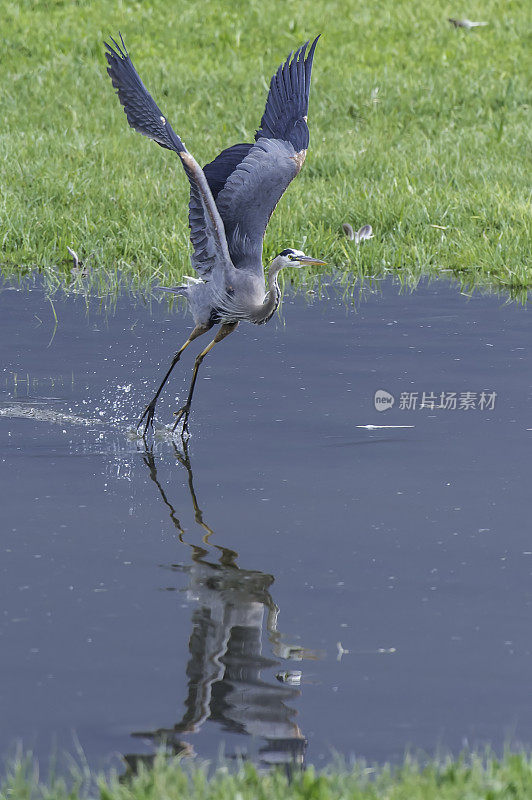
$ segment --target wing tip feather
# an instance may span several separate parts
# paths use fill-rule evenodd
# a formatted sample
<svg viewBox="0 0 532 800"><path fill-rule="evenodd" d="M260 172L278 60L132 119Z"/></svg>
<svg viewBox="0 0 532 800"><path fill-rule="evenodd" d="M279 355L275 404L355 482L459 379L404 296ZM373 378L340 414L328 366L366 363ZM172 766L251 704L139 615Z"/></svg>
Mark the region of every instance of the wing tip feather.
<svg viewBox="0 0 532 800"><path fill-rule="evenodd" d="M271 78L269 91L265 109L260 125L255 135L255 140L262 137L288 139L299 149L304 146L308 147L308 128L306 140L297 133L291 134L290 125L294 127L299 119L307 120L310 87L313 58L317 44L322 34L320 33L312 41L308 40L295 51L291 52L288 57L278 68Z"/></svg>
<svg viewBox="0 0 532 800"><path fill-rule="evenodd" d="M104 40L104 44L107 51L105 54L108 61L117 59L122 62L129 60L129 55L124 40L120 31L119 34L121 45L110 35L108 36L114 47L109 44L109 42Z"/></svg>

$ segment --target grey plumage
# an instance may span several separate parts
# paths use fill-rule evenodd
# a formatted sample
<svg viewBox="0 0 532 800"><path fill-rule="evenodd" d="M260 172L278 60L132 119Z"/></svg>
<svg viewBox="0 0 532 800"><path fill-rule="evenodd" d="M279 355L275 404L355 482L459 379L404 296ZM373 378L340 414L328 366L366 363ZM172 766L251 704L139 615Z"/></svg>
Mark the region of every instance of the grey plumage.
<svg viewBox="0 0 532 800"><path fill-rule="evenodd" d="M312 64L318 36L309 48L308 42L288 57L272 78L264 113L253 144L238 144L222 152L202 170L148 92L134 67L121 36L121 45L111 38L114 47L106 43L108 72L131 127L166 148L178 154L190 184L189 221L193 250L191 262L199 278L186 278L182 285L167 290L186 297L195 323L194 331L177 354L157 393L141 418L141 422L146 418L145 433L152 422L157 399L174 365L190 342L219 322L222 327L212 343L198 357L186 406L178 412L178 421L184 416L186 424L199 363L213 345L234 330L241 319L260 324L270 320L280 301L277 273L283 266L300 266L304 263L324 264L321 260L310 258L299 251L288 249L274 259L270 267L268 287L266 292L262 259L263 238L269 219L285 190L300 170L305 159L309 141L307 118Z"/></svg>
<svg viewBox="0 0 532 800"><path fill-rule="evenodd" d="M306 150L296 151L291 142L274 138L259 138L248 154L228 178L216 201L224 222L228 245L234 266L238 269L245 269L257 275L262 275L262 244L265 231L271 215L285 190L301 168L298 158L302 162L306 154Z"/></svg>

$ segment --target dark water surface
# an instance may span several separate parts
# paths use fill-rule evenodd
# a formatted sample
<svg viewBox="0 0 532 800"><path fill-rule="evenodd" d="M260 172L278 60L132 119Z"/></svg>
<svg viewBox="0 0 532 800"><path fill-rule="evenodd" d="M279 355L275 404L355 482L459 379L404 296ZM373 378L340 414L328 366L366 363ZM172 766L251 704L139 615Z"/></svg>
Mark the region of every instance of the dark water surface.
<svg viewBox="0 0 532 800"><path fill-rule="evenodd" d="M259 328L245 324L210 354L199 375L188 460L163 436L149 454L127 432L189 328L189 320L161 304L149 308L122 299L115 313L87 310L81 298L52 301L59 321L55 333L52 306L39 290L0 292L0 476L2 495L0 554L0 752L8 752L17 738L44 758L55 748L72 750L76 736L91 764L103 766L119 754L151 754L159 741L208 757L246 752L267 763L295 758L321 763L335 751L382 761L401 758L407 747L429 751L510 740L532 744L532 538L530 526L531 363L529 311L492 297L462 296L455 287L433 283L406 295L388 283L347 310L338 296L310 304L301 298L284 303L284 319ZM197 342L184 357L159 407L159 420L169 422L189 379ZM401 408L402 393L426 393L427 405L457 402L457 408ZM395 395L394 408L379 413L373 404L376 389ZM291 683L275 675L299 670ZM412 426L371 429L367 425Z"/></svg>

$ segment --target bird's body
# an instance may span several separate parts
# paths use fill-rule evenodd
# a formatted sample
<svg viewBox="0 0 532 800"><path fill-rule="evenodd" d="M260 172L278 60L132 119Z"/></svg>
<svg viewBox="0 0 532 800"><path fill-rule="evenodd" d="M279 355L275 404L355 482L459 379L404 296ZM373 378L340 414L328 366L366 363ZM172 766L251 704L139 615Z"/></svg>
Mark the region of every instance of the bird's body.
<svg viewBox="0 0 532 800"><path fill-rule="evenodd" d="M176 355L158 391L141 418L139 425L146 419L144 434L152 423L157 399L173 368L189 343L218 324L222 326L213 341L197 358L187 403L178 413L177 423L183 418L186 426L199 365L211 347L234 330L241 320L261 325L271 319L280 302L281 294L277 281L278 272L282 267L325 263L291 248L284 249L271 263L266 288L262 258L263 237L271 214L288 185L299 172L305 159L309 141L307 118L312 61L318 37L309 48L307 43L287 59L272 78L264 114L253 144L238 144L223 151L202 169L174 131L146 89L133 65L122 40L122 47L112 40L116 49L107 44L108 72L132 128L178 154L190 183L189 221L193 251L191 261L198 277L187 277L182 285L167 290L183 296L187 299L195 324L194 330Z"/></svg>
<svg viewBox="0 0 532 800"><path fill-rule="evenodd" d="M266 315L263 309L266 293L264 277L257 276L243 270L236 280L232 280L233 276L229 273L218 272L209 279L203 280L186 275L184 284L173 289L162 288L167 291L184 296L187 300L189 309L196 325L210 326L220 323L238 322L244 319L251 322L259 322L261 317Z"/></svg>
<svg viewBox="0 0 532 800"><path fill-rule="evenodd" d="M206 281L185 275L185 283L175 288L159 287L163 290L186 297L190 311L196 325L212 327L215 323L225 324L246 321L256 324L263 324L269 321L277 309L281 298L281 293L277 279L278 273L282 265L271 264L268 275L268 291L263 275L258 275L243 269L236 275L230 271L226 273L219 271ZM291 254L305 256L302 252L289 249Z"/></svg>

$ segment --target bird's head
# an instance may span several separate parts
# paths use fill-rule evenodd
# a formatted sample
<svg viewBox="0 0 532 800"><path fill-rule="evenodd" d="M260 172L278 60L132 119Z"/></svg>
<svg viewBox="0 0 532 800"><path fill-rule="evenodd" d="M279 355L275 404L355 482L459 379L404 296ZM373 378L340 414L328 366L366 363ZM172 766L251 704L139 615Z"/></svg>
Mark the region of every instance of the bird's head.
<svg viewBox="0 0 532 800"><path fill-rule="evenodd" d="M290 248L287 248L278 254L272 262L272 266L276 271L285 267L293 267L300 268L304 266L311 265L325 266L327 263L322 260L309 256L305 255L302 251Z"/></svg>

